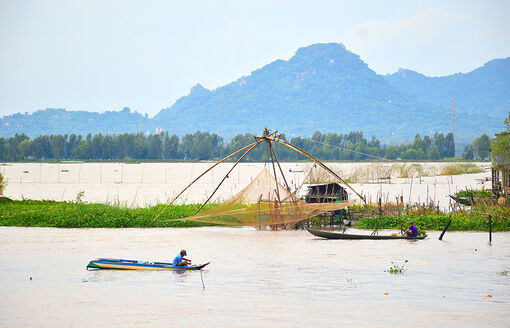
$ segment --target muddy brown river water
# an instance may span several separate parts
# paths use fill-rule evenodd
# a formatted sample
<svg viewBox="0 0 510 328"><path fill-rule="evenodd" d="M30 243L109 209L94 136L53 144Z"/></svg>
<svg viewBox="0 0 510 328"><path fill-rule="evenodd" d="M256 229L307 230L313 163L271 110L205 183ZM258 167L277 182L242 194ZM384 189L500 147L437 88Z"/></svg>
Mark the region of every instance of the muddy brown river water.
<svg viewBox="0 0 510 328"><path fill-rule="evenodd" d="M494 233L492 246L488 244L488 233L447 232L443 241L437 241L439 232L431 232L428 239L422 241L320 240L305 231L256 231L251 228L134 229L69 229L0 227L0 327L160 327L290 327L389 326L509 327L510 320L510 233ZM189 257L196 263L213 262L203 271L204 291L199 272L178 273L169 271L86 271L85 267L90 260L101 257L149 260L165 260L173 258L181 248L187 249ZM387 273L392 261L402 266L407 258L406 271L399 276Z"/></svg>

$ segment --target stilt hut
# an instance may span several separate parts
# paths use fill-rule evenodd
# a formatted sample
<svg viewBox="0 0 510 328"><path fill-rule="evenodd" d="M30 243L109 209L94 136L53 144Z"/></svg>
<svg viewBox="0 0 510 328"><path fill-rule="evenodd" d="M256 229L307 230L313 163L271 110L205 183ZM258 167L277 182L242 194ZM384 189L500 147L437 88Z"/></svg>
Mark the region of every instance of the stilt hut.
<svg viewBox="0 0 510 328"><path fill-rule="evenodd" d="M500 151L495 152L493 148L492 153L492 189L493 193L497 198L502 197L510 198L510 152ZM510 138L510 136L506 133L496 134L496 139L501 138Z"/></svg>

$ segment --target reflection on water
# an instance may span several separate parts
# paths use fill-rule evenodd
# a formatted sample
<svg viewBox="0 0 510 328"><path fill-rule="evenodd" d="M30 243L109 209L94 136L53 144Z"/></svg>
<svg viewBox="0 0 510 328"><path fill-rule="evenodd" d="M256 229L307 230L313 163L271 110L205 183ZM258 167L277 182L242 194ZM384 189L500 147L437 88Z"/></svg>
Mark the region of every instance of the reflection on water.
<svg viewBox="0 0 510 328"><path fill-rule="evenodd" d="M443 242L437 241L438 233L433 232L423 241L324 240L316 238L305 231L256 231L250 228L138 229L82 229L12 228L0 227L0 326L60 327L98 325L130 327L165 326L217 327L234 326L252 327L373 326L438 326L507 326L510 321L510 276L503 273L510 270L510 233L494 233L492 246L487 243L487 233L447 232ZM170 261L182 248L188 249L188 256L196 263L213 262L202 271L206 290L203 290L200 272L96 270L84 269L90 260L100 257ZM390 275L387 271L392 261L402 265L407 258L405 275Z"/></svg>

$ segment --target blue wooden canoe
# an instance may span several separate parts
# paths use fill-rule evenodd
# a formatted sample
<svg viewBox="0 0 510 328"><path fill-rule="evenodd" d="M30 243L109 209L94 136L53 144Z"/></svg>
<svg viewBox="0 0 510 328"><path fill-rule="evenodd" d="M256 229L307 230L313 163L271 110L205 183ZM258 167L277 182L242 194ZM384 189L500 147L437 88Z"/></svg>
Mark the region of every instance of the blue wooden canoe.
<svg viewBox="0 0 510 328"><path fill-rule="evenodd" d="M176 270L180 271L191 270L200 270L209 264L210 262L204 264L194 265L179 266L175 266L171 263L161 262L152 262L131 260L117 259L100 258L89 262L86 269L108 269L131 270Z"/></svg>

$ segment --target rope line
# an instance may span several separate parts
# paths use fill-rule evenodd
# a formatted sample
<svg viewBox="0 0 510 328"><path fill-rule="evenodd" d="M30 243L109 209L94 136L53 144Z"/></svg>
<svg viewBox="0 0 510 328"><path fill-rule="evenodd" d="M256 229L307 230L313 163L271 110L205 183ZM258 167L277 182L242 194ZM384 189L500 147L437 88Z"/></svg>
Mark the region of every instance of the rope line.
<svg viewBox="0 0 510 328"><path fill-rule="evenodd" d="M390 162L399 162L395 160L390 160L385 158L369 154L356 151L352 150L339 146L329 144L317 141L310 138L302 138L305 140L319 144L332 147L341 149L348 152L355 153L361 155L367 156L382 160Z"/></svg>

